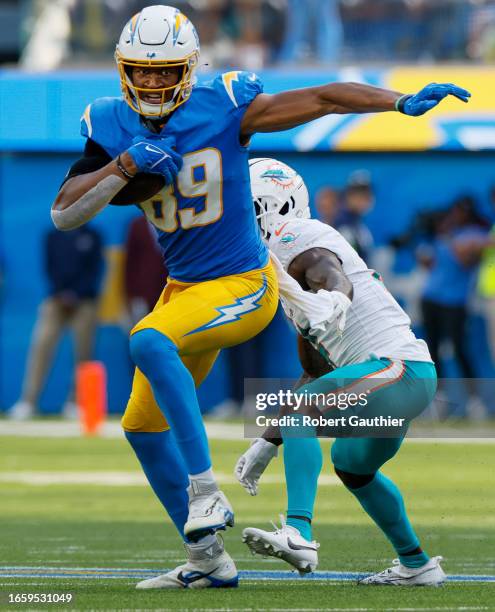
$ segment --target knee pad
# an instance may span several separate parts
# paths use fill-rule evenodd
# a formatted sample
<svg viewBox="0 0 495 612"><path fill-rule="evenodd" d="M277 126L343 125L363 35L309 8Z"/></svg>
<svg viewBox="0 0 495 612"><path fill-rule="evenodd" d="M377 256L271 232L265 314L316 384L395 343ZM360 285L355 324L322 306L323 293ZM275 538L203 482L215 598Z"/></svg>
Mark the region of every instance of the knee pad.
<svg viewBox="0 0 495 612"><path fill-rule="evenodd" d="M153 329L144 329L133 334L130 338L130 351L131 357L135 365L146 375L150 366L156 365L157 361L162 361L168 357L176 356L178 351L177 347L173 344L171 340L159 332Z"/></svg>
<svg viewBox="0 0 495 612"><path fill-rule="evenodd" d="M350 489L358 489L365 486L371 482L374 478L376 473L363 475L364 474L354 474L342 471L335 467L336 474L346 487Z"/></svg>

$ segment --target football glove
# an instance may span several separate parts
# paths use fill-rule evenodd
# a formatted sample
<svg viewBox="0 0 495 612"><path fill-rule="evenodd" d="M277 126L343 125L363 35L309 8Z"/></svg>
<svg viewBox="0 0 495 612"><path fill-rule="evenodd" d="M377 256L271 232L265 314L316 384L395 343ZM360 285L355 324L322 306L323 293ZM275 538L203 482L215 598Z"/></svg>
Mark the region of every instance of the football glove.
<svg viewBox="0 0 495 612"><path fill-rule="evenodd" d="M133 145L126 151L132 158L139 171L144 173L159 174L164 175L166 185L172 184L183 165L183 161L182 156L172 149L175 143L172 138L144 138L139 136L133 139Z"/></svg>
<svg viewBox="0 0 495 612"><path fill-rule="evenodd" d="M411 116L421 116L436 106L445 98L451 95L466 103L470 100L471 93L464 89L450 83L443 84L431 83L414 95L405 95L398 99L396 103L396 110L404 114Z"/></svg>
<svg viewBox="0 0 495 612"><path fill-rule="evenodd" d="M248 450L239 458L235 467L235 475L242 486L253 496L257 495L258 489L258 482L261 476L272 459L278 455L278 447L262 438L257 438L252 443Z"/></svg>
<svg viewBox="0 0 495 612"><path fill-rule="evenodd" d="M303 310L310 323L310 330L325 330L329 325L333 325L339 335L342 335L345 328L347 316L347 312L351 305L351 300L340 291L329 291L321 288L316 294L306 294L308 301ZM283 292L279 292L284 297Z"/></svg>

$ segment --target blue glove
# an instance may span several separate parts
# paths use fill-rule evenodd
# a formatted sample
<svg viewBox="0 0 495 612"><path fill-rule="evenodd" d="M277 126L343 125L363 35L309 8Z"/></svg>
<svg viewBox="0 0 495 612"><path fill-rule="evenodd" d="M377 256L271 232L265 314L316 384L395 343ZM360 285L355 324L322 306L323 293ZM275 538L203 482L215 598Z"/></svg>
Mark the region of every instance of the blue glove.
<svg viewBox="0 0 495 612"><path fill-rule="evenodd" d="M159 174L164 175L166 185L172 184L183 165L182 156L172 149L175 143L173 138L155 138L151 137L145 138L139 136L133 139L133 145L127 151L132 158L139 171L144 173Z"/></svg>
<svg viewBox="0 0 495 612"><path fill-rule="evenodd" d="M455 97L462 101L467 103L471 95L468 91L450 83L444 84L431 83L416 94L403 96L396 101L396 110L404 114L411 116L421 116L436 106L445 98L450 95Z"/></svg>

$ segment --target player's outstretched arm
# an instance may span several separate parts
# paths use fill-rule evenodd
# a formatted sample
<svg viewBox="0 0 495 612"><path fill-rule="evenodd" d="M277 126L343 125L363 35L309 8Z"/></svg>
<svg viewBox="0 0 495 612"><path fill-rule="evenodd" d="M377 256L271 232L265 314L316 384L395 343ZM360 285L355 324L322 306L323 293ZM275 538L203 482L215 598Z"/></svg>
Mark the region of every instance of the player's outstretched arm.
<svg viewBox="0 0 495 612"><path fill-rule="evenodd" d="M260 94L253 100L245 114L241 126L241 136L249 136L257 132L269 132L285 130L329 114L373 113L377 112L396 111L412 116L419 116L432 109L448 96L453 96L467 103L471 93L453 84L443 84L431 83L416 94L409 95L360 83L333 83L327 85L290 91L272 95Z"/></svg>

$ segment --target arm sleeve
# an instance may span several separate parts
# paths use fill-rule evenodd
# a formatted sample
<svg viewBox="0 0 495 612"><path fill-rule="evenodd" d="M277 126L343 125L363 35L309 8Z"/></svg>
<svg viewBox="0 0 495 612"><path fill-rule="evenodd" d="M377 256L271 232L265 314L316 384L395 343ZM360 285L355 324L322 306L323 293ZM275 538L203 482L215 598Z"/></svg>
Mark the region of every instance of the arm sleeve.
<svg viewBox="0 0 495 612"><path fill-rule="evenodd" d="M156 175L151 175L144 173L138 172L133 179L126 184L111 200L109 204L120 206L134 205L147 199L156 194L165 184L163 177ZM65 177L61 187L71 178L101 169L112 161L112 157L106 152L104 148L90 138L88 138L81 158L76 161L71 167Z"/></svg>
<svg viewBox="0 0 495 612"><path fill-rule="evenodd" d="M110 156L103 148L90 138L88 138L86 142L82 157L75 162L70 168L63 181L62 185L68 180L76 176L93 172L102 168L113 160Z"/></svg>

